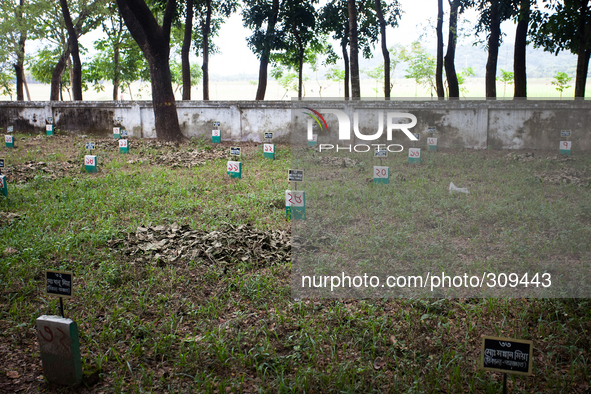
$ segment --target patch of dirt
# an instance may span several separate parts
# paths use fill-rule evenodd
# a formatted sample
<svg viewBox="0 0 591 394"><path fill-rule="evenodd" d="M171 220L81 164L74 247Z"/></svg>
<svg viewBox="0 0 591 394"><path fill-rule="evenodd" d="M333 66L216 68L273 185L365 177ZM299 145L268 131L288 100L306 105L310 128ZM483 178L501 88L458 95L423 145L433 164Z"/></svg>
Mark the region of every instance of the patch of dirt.
<svg viewBox="0 0 591 394"><path fill-rule="evenodd" d="M21 219L21 215L16 213L6 212L1 212L0 210L0 227L11 225L14 221L19 220Z"/></svg>
<svg viewBox="0 0 591 394"><path fill-rule="evenodd" d="M52 179L62 178L71 173L80 169L82 165L71 160L64 162L56 162L28 161L20 165L10 166L6 167L3 172L7 177L8 183L24 183L30 181L41 172L45 176Z"/></svg>
<svg viewBox="0 0 591 394"><path fill-rule="evenodd" d="M129 160L127 164L144 163L148 162L152 164L163 165L167 165L173 168L187 167L188 168L205 164L207 161L211 160L227 158L227 151L217 150L205 150L181 151L167 152L160 155L148 155L140 153L139 158Z"/></svg>
<svg viewBox="0 0 591 394"><path fill-rule="evenodd" d="M180 226L176 223L169 226L160 225L154 226L138 227L135 234L127 234L124 238L108 241L111 248L121 247L121 253L136 258L135 262L144 263L151 261L155 264L163 266L181 259L199 259L210 264L228 264L240 261L253 261L261 265L272 265L291 260L291 244L290 237L287 231L281 230L261 231L249 225L234 226L229 224L218 231L206 232L198 230L193 230L187 225Z"/></svg>
<svg viewBox="0 0 591 394"><path fill-rule="evenodd" d="M579 186L588 186L591 182L591 177L587 176L583 171L577 170L573 168L563 168L558 170L542 173L536 173L534 176L542 182L547 182L553 184L573 184Z"/></svg>
<svg viewBox="0 0 591 394"><path fill-rule="evenodd" d="M324 157L319 157L315 159L318 164L334 167L354 167L359 163L355 160L350 158L344 157L336 157L322 156Z"/></svg>
<svg viewBox="0 0 591 394"><path fill-rule="evenodd" d="M511 160L517 161L521 161L525 162L534 160L534 152L528 152L518 153L512 152L508 154L507 153L506 157Z"/></svg>

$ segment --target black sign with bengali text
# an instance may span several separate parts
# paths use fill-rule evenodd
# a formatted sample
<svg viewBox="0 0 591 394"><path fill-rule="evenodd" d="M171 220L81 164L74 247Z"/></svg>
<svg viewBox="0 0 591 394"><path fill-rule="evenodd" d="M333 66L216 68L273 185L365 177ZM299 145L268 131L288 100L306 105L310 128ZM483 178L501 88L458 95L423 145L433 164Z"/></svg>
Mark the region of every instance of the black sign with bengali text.
<svg viewBox="0 0 591 394"><path fill-rule="evenodd" d="M380 149L376 148L374 152L374 157L387 157L387 150L385 149Z"/></svg>
<svg viewBox="0 0 591 394"><path fill-rule="evenodd" d="M413 136L418 140L420 140L420 134L418 133L412 133Z"/></svg>
<svg viewBox="0 0 591 394"><path fill-rule="evenodd" d="M121 137L124 137L128 135L128 134L127 130L123 129L121 129L120 132Z"/></svg>
<svg viewBox="0 0 591 394"><path fill-rule="evenodd" d="M236 156L240 156L241 154L241 148L239 147L231 147L230 150L230 155Z"/></svg>
<svg viewBox="0 0 591 394"><path fill-rule="evenodd" d="M272 139L273 137L273 133L271 132L266 132L265 134L264 132L265 139Z"/></svg>
<svg viewBox="0 0 591 394"><path fill-rule="evenodd" d="M89 150L94 150L95 148L95 143L93 142L87 142L86 145L86 149Z"/></svg>
<svg viewBox="0 0 591 394"><path fill-rule="evenodd" d="M428 131L430 133L435 133L436 131L436 127L434 126L428 126L427 132Z"/></svg>
<svg viewBox="0 0 591 394"><path fill-rule="evenodd" d="M54 271L46 270L46 294L50 295L54 295L66 298L72 297L73 289L73 273L65 271Z"/></svg>
<svg viewBox="0 0 591 394"><path fill-rule="evenodd" d="M289 171L288 169L288 181L299 182L303 182L304 172L303 170L294 170L290 169Z"/></svg>
<svg viewBox="0 0 591 394"><path fill-rule="evenodd" d="M4 168L5 164L5 160L4 158L0 158L0 168Z"/></svg>
<svg viewBox="0 0 591 394"><path fill-rule="evenodd" d="M220 122L218 121L214 121L213 124L214 127L220 127Z"/></svg>
<svg viewBox="0 0 591 394"><path fill-rule="evenodd" d="M504 338L484 336L482 344L481 363L481 368L485 370L526 375L531 375L532 371L532 357L533 341Z"/></svg>
<svg viewBox="0 0 591 394"><path fill-rule="evenodd" d="M561 136L563 137L567 137L571 135L571 131L569 130L562 130L561 132Z"/></svg>

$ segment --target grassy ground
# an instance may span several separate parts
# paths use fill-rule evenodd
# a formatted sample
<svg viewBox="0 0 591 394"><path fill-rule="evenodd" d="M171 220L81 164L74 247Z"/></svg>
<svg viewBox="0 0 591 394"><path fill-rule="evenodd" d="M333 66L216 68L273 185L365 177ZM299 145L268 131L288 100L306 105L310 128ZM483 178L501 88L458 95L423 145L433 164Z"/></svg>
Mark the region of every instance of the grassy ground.
<svg viewBox="0 0 591 394"><path fill-rule="evenodd" d="M52 179L52 173L38 171L25 182L9 184L9 198L0 198L0 213L19 213L20 219L1 221L0 236L0 392L195 392L218 393L287 392L500 393L503 375L478 370L482 334L534 340L533 377L510 376L508 384L512 393L586 393L590 391L591 303L588 299L492 299L488 298L340 300L292 299L289 261L266 266L256 261L231 262L222 266L199 259L182 259L159 265L132 259L108 242L143 225L186 225L206 231L224 229L226 224L250 224L261 230L289 229L282 203L291 156L288 147L279 147L276 162L263 160L261 146L245 145L243 179L230 181L225 175L226 159L214 158L191 168L174 168L165 161L152 165L149 158L197 150L213 152L217 149L200 140L178 146L156 146L132 141L130 155L119 155L114 144L99 141L99 174L85 174L81 168L84 140L64 137L34 139L18 135L17 150L2 150L9 166L24 166L28 160L58 165L69 160L81 164ZM435 227L420 227L420 231L437 228L442 241L453 239L457 248L443 249L446 258L501 253L525 257L536 247L545 253L569 241L560 251L566 260L589 261L589 245L582 240L590 230L589 190L587 186L538 184L532 179L534 171L548 172L564 167L589 168L590 156L577 157L573 163L545 161L545 155L524 163L505 158L506 152L438 152L418 168L395 163L406 187L420 198L432 178L423 174L428 171L472 189L474 210L461 206L453 198L439 207ZM34 323L38 315L58 313L58 301L43 294L43 271L51 268L75 271L75 297L65 303L65 314L79 324L84 369L89 376L84 386L74 390L50 386L43 380ZM554 231L561 226L549 219L568 209L576 223L567 234ZM484 239L481 233L487 212L497 225ZM508 251L486 250L486 245L498 245L513 240ZM527 236L539 231L546 235L538 246ZM411 237L417 232L402 220L396 223ZM487 163L484 180L470 171ZM515 216L524 218L525 227L516 229ZM419 198L413 209L419 213L426 203ZM507 171L513 176L507 184L499 181ZM535 207L547 209L540 220ZM458 219L467 215L471 218L465 224ZM510 198L524 203L506 204Z"/></svg>

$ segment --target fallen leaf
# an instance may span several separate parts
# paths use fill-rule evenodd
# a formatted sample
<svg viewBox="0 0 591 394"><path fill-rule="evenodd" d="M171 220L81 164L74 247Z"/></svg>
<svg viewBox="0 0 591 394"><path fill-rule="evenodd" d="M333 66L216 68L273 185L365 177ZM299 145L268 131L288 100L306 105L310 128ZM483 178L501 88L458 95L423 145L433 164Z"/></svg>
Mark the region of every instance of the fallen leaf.
<svg viewBox="0 0 591 394"><path fill-rule="evenodd" d="M8 377L12 379L15 379L19 377L20 376L18 372L16 371L8 371L7 374Z"/></svg>

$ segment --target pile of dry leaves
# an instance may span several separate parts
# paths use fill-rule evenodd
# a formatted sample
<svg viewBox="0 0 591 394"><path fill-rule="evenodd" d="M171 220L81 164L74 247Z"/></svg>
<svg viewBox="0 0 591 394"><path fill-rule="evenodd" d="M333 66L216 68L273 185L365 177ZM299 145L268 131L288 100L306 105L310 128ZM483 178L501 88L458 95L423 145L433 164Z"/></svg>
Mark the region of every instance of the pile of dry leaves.
<svg viewBox="0 0 591 394"><path fill-rule="evenodd" d="M255 262L261 265L270 265L291 260L291 247L289 234L282 230L260 231L249 225L234 226L229 224L218 231L206 232L198 230L193 230L187 225L180 226L176 224L168 226L161 225L157 226L138 227L135 234L128 234L123 238L109 241L109 246L113 248L119 247L123 254L136 258L135 261L139 263L152 262L161 266L167 263L172 263L180 259L189 260L200 260L208 264L227 264L239 261L246 261Z"/></svg>
<svg viewBox="0 0 591 394"><path fill-rule="evenodd" d="M530 161L534 160L534 154L533 152L529 152L519 153L511 152L506 155L506 157L515 161Z"/></svg>
<svg viewBox="0 0 591 394"><path fill-rule="evenodd" d="M571 162L575 160L570 156L560 154L562 155L556 155L547 157L546 160L550 161L563 162Z"/></svg>
<svg viewBox="0 0 591 394"><path fill-rule="evenodd" d="M8 183L25 183L41 173L42 175L51 179L63 178L68 174L81 167L81 164L75 164L74 160L69 160L66 162L44 162L28 161L23 164L12 166L8 166L1 172L7 176Z"/></svg>
<svg viewBox="0 0 591 394"><path fill-rule="evenodd" d="M171 166L173 168L188 167L188 168L205 164L209 160L227 158L227 152L220 150L214 150L210 151L204 150L199 151L195 150L191 151L182 151L168 152L157 155L146 155L140 154L140 158L127 161L129 164L140 163L144 163L148 162L152 164Z"/></svg>
<svg viewBox="0 0 591 394"><path fill-rule="evenodd" d="M561 169L544 173L535 173L536 178L543 182L554 184L572 184L580 186L585 186L590 184L591 178L581 171L577 170L573 168L563 168Z"/></svg>

